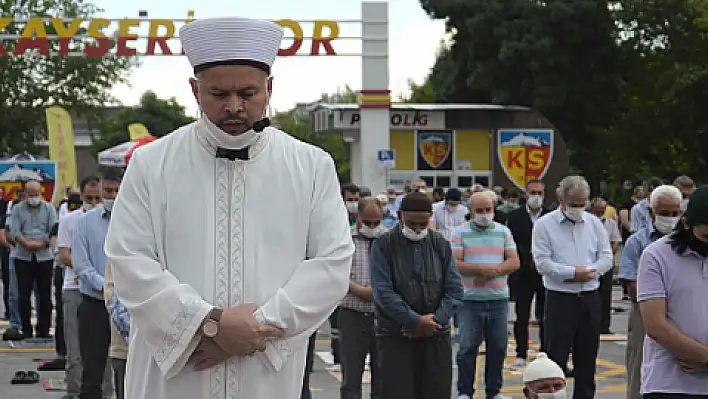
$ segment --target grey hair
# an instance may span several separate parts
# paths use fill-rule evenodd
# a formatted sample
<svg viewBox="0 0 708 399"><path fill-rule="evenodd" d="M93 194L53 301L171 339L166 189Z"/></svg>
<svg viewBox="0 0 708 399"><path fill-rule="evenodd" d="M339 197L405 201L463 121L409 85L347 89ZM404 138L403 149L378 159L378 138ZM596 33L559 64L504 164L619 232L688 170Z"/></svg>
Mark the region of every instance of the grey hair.
<svg viewBox="0 0 708 399"><path fill-rule="evenodd" d="M680 176L679 176L674 180L673 185L679 188L688 189L694 188L696 185L693 179L692 180L689 176L684 175Z"/></svg>
<svg viewBox="0 0 708 399"><path fill-rule="evenodd" d="M679 202L682 200L683 196L679 189L673 185L662 185L655 188L652 192L649 200L651 209L655 209L658 205L659 199L664 196L669 197Z"/></svg>
<svg viewBox="0 0 708 399"><path fill-rule="evenodd" d="M358 214L360 214L364 212L368 207L373 206L371 205L376 206L379 210L379 211L383 213L383 206L379 200L375 197L369 197L361 198L358 203L358 209L357 207Z"/></svg>
<svg viewBox="0 0 708 399"><path fill-rule="evenodd" d="M584 177L576 175L570 175L561 180L559 184L559 195L561 200L564 202L569 191L574 190L581 190L585 194L590 195L590 187L588 183Z"/></svg>
<svg viewBox="0 0 708 399"><path fill-rule="evenodd" d="M493 204L497 205L496 204L498 201L498 196L493 190L489 189L483 189L482 191L476 192L472 194L472 197L479 196L477 195L485 196L491 200ZM472 201L470 201L471 205Z"/></svg>

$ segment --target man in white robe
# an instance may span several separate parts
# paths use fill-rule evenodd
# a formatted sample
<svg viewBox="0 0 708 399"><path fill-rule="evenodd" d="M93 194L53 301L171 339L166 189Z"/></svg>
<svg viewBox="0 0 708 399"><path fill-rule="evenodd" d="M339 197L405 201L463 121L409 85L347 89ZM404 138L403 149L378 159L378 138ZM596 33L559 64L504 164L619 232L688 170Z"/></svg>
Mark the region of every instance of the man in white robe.
<svg viewBox="0 0 708 399"><path fill-rule="evenodd" d="M195 398L222 399L298 399L301 391L308 337L324 322L347 291L353 245L332 157L322 150L299 141L271 126L263 118L271 92L270 70L283 36L282 28L272 22L235 18L218 18L195 21L182 27L179 38L196 75L190 82L203 118L139 149L133 155L115 205L105 249L113 268L117 296L131 313L130 351L128 359L125 396L130 399Z"/></svg>

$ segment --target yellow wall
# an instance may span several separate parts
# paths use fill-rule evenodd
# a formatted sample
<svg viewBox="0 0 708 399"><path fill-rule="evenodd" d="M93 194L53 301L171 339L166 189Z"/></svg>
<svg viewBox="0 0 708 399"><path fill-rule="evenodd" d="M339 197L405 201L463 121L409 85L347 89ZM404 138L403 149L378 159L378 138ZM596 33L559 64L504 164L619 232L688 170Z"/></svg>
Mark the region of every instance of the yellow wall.
<svg viewBox="0 0 708 399"><path fill-rule="evenodd" d="M471 167L473 171L488 171L492 169L490 154L491 149L490 132L485 130L457 130L455 133L456 144L455 142L455 156L457 161L466 160L471 161Z"/></svg>
<svg viewBox="0 0 708 399"><path fill-rule="evenodd" d="M415 166L415 142L414 131L400 131L396 130L394 131L390 131L390 148L395 150L396 162L396 167L391 170L414 170Z"/></svg>

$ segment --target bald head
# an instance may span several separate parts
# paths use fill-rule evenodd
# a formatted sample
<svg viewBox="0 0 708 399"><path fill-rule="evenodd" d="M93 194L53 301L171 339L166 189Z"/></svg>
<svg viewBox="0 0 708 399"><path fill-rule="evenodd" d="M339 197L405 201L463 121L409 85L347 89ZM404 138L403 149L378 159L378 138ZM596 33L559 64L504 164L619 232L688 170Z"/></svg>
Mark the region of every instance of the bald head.
<svg viewBox="0 0 708 399"><path fill-rule="evenodd" d="M358 221L360 226L364 225L370 228L375 228L380 225L383 215L383 209L381 203L374 197L361 198L358 204Z"/></svg>
<svg viewBox="0 0 708 399"><path fill-rule="evenodd" d="M35 181L32 181L25 184L25 192L27 196L28 197L37 196L41 195L41 187L40 183Z"/></svg>
<svg viewBox="0 0 708 399"><path fill-rule="evenodd" d="M496 199L496 195L493 190L483 189L482 191L474 192L470 198L470 201L468 207L470 212L474 214L486 214L493 213Z"/></svg>

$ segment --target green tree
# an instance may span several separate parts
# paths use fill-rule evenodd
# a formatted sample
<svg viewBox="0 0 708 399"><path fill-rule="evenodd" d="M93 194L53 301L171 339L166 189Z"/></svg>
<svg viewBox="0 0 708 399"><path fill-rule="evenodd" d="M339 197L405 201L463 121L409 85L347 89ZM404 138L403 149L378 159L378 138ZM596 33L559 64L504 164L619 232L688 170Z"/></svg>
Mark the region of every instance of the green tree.
<svg viewBox="0 0 708 399"><path fill-rule="evenodd" d="M409 93L400 97L400 101L404 103L415 103L419 104L424 103L436 103L436 92L429 75L423 83L419 85L412 79L408 79Z"/></svg>
<svg viewBox="0 0 708 399"><path fill-rule="evenodd" d="M171 132L179 127L193 122L195 119L186 115L184 106L180 105L174 97L166 100L158 98L155 93L148 91L143 94L138 105L134 107L128 107L121 109L115 117L106 118L98 123L99 136L94 138L93 148L96 153L129 140L128 125L135 123L141 123L146 126L152 136L161 137Z"/></svg>
<svg viewBox="0 0 708 399"><path fill-rule="evenodd" d="M3 153L36 152L35 141L46 136L44 108L51 105L60 105L79 115L88 115L96 108L114 102L109 92L114 85L125 81L131 68L136 64L135 59L110 55L103 57L73 57L43 56L29 52L22 56L0 56L0 147ZM81 0L0 0L0 15L24 19L41 16L71 18L77 17L90 18L100 11L96 6ZM23 28L22 24L11 24L2 33L19 35ZM3 45L9 53L15 50L16 41L4 40ZM76 38L69 47L73 50L80 47L87 39ZM57 34L52 24L46 22L47 35ZM58 40L52 40L51 50L56 52L59 46Z"/></svg>
<svg viewBox="0 0 708 399"><path fill-rule="evenodd" d="M421 0L422 7L434 18L445 19L452 41L448 51L441 52L430 77L438 99L444 102L494 103L531 106L545 115L562 133L571 150L571 160L593 183L598 183L603 174L603 160L598 157L598 132L611 127L617 115L618 88L620 81L619 59L615 23L606 1L590 0L554 0L540 1L518 0Z"/></svg>

